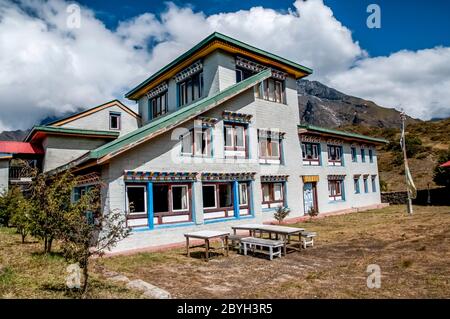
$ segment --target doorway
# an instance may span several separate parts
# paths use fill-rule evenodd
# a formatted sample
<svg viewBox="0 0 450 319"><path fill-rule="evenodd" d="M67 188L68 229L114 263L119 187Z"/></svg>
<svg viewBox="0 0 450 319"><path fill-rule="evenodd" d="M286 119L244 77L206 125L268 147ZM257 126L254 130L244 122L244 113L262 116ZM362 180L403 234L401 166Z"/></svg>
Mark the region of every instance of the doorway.
<svg viewBox="0 0 450 319"><path fill-rule="evenodd" d="M318 210L317 203L317 183L315 182L306 182L308 183L304 183L303 192L304 206L304 210L305 216L312 209Z"/></svg>

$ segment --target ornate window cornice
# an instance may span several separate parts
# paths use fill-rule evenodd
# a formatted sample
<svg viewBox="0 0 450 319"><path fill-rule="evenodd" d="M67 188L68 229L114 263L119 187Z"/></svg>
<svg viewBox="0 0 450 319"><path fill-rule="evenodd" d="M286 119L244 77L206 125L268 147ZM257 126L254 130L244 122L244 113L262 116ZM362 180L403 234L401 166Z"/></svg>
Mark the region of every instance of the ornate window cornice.
<svg viewBox="0 0 450 319"><path fill-rule="evenodd" d="M175 80L177 83L182 81L203 70L203 64L201 60L199 60L195 62L188 67L182 70L182 71L175 75Z"/></svg>
<svg viewBox="0 0 450 319"><path fill-rule="evenodd" d="M282 139L284 138L286 133L274 130L260 129L258 129L258 137L261 138L277 138Z"/></svg>
<svg viewBox="0 0 450 319"><path fill-rule="evenodd" d="M197 180L197 173L193 172L154 172L132 171L124 171L124 177L125 181L181 181L179 180L188 181L193 181Z"/></svg>
<svg viewBox="0 0 450 319"><path fill-rule="evenodd" d="M161 94L162 93L168 90L168 86L167 82L164 82L160 84L146 93L146 94L149 100L150 99Z"/></svg>
<svg viewBox="0 0 450 319"><path fill-rule="evenodd" d="M268 68L268 67L265 66L255 62L249 60L239 56L237 56L236 59L236 65L242 68L244 68L253 72L258 73ZM287 74L283 72L273 69L271 69L272 73L272 77L282 80L286 80Z"/></svg>
<svg viewBox="0 0 450 319"><path fill-rule="evenodd" d="M223 118L225 121L229 121L245 123L250 123L253 116L254 115L249 114L239 113L225 110L224 112L223 110Z"/></svg>

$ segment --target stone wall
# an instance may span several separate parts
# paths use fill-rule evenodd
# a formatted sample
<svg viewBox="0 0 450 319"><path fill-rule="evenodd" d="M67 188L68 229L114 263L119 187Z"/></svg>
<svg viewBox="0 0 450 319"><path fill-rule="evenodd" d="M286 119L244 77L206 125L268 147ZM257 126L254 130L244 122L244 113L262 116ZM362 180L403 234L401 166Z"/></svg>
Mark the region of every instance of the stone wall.
<svg viewBox="0 0 450 319"><path fill-rule="evenodd" d="M435 188L428 190L426 189L418 190L417 194L417 198L413 200L413 205L450 205L450 188ZM407 199L407 195L406 191L402 191L398 192L385 192L381 193L381 199L383 203L396 204L406 204Z"/></svg>

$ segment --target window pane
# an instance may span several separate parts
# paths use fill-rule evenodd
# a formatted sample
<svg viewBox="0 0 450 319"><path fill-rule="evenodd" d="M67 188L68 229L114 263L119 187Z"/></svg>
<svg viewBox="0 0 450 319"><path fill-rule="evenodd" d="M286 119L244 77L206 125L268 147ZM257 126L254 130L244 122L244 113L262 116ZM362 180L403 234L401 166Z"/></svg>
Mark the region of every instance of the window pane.
<svg viewBox="0 0 450 319"><path fill-rule="evenodd" d="M266 183L264 183L263 185L262 183L263 197L263 201L265 202L269 202L270 200L270 185Z"/></svg>
<svg viewBox="0 0 450 319"><path fill-rule="evenodd" d="M232 199L231 184L219 184L219 207L231 207L232 205Z"/></svg>
<svg viewBox="0 0 450 319"><path fill-rule="evenodd" d="M146 212L145 201L145 187L127 187L128 207L130 213L144 213Z"/></svg>
<svg viewBox="0 0 450 319"><path fill-rule="evenodd" d="M267 152L267 139L263 138L259 141L260 149L260 157L267 157L268 153Z"/></svg>
<svg viewBox="0 0 450 319"><path fill-rule="evenodd" d="M192 140L192 136L191 132L189 132L182 137L182 151L181 149L182 154L192 154L192 147L193 145Z"/></svg>
<svg viewBox="0 0 450 319"><path fill-rule="evenodd" d="M271 143L271 156L277 158L279 158L280 154L279 153L279 141L277 140L272 140Z"/></svg>
<svg viewBox="0 0 450 319"><path fill-rule="evenodd" d="M239 147L244 147L245 145L245 140L244 131L245 133L244 127L240 126L236 126L235 128L236 136L236 146Z"/></svg>
<svg viewBox="0 0 450 319"><path fill-rule="evenodd" d="M200 129L195 129L195 144L194 142L195 148L195 155L202 155L203 153L203 137L204 135L202 130Z"/></svg>
<svg viewBox="0 0 450 319"><path fill-rule="evenodd" d="M274 200L276 201L281 200L283 199L282 184L280 183L275 183L274 186Z"/></svg>
<svg viewBox="0 0 450 319"><path fill-rule="evenodd" d="M154 184L153 189L153 201L154 211L155 213L160 212L168 212L169 210L169 200L168 195L169 189L168 185L160 185Z"/></svg>
<svg viewBox="0 0 450 319"><path fill-rule="evenodd" d="M230 126L225 126L225 146L233 146L233 128Z"/></svg>
<svg viewBox="0 0 450 319"><path fill-rule="evenodd" d="M239 183L239 204L242 205L247 205L248 203L248 199L247 184L245 183Z"/></svg>
<svg viewBox="0 0 450 319"><path fill-rule="evenodd" d="M110 115L110 128L113 129L119 129L119 121L120 117L121 116L113 114L115 115Z"/></svg>
<svg viewBox="0 0 450 319"><path fill-rule="evenodd" d="M236 81L237 83L242 81L243 79L243 75L241 70L240 69L236 69Z"/></svg>
<svg viewBox="0 0 450 319"><path fill-rule="evenodd" d="M276 102L281 103L282 101L282 83L278 81L276 81L275 84L275 98Z"/></svg>
<svg viewBox="0 0 450 319"><path fill-rule="evenodd" d="M203 207L206 208L215 208L216 206L216 195L215 186L213 185L205 185L202 187L203 201Z"/></svg>
<svg viewBox="0 0 450 319"><path fill-rule="evenodd" d="M187 186L172 186L172 208L174 211L179 210L187 210L188 208L188 194L187 190L188 190Z"/></svg>

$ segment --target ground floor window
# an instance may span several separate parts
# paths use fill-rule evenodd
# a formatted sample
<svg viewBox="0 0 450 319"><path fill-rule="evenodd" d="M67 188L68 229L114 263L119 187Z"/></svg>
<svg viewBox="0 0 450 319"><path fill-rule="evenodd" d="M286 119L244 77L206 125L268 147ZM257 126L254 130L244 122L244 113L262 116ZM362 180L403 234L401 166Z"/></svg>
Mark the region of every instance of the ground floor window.
<svg viewBox="0 0 450 319"><path fill-rule="evenodd" d="M155 222L157 224L171 223L191 220L190 203L190 184L179 184L153 183L153 210Z"/></svg>
<svg viewBox="0 0 450 319"><path fill-rule="evenodd" d="M369 192L368 185L368 176L364 176L363 178L364 192L367 193Z"/></svg>
<svg viewBox="0 0 450 319"><path fill-rule="evenodd" d="M126 185L126 198L127 220L127 225L131 227L143 227L148 226L147 199L147 185Z"/></svg>
<svg viewBox="0 0 450 319"><path fill-rule="evenodd" d="M354 190L355 194L359 194L360 192L360 187L359 178L360 180L359 176L355 176L353 180L354 180Z"/></svg>
<svg viewBox="0 0 450 319"><path fill-rule="evenodd" d="M263 182L265 183L261 183L262 191L262 200L263 208L269 208L278 206L283 205L284 199L284 187L283 183L277 182Z"/></svg>
<svg viewBox="0 0 450 319"><path fill-rule="evenodd" d="M371 178L372 188L372 192L376 192L377 191L376 184L376 175L372 175Z"/></svg>
<svg viewBox="0 0 450 319"><path fill-rule="evenodd" d="M329 180L328 183L329 199L333 201L342 200L344 199L343 182L343 180Z"/></svg>

